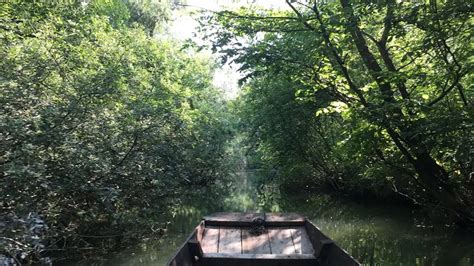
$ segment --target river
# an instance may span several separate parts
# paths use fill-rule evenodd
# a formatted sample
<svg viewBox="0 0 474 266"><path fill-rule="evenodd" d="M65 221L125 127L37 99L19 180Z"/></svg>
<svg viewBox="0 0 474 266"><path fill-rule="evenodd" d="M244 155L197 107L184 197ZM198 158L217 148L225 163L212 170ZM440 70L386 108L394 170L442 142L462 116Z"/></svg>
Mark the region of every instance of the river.
<svg viewBox="0 0 474 266"><path fill-rule="evenodd" d="M364 265L474 265L474 235L465 233L457 233L448 228L436 228L417 225L416 216L412 210L403 207L360 204L352 201L336 199L327 195L317 195L302 193L298 195L283 195L273 186L258 186L256 181L259 177L259 171L243 171L235 174L234 181L229 193L213 193L212 197L208 197L207 193L200 197L195 197L189 200L189 204L181 207L163 238L153 245L143 244L136 248L112 254L105 260L97 261L79 262L83 265L164 265L204 215L219 211L253 211L298 212L308 217L324 232Z"/></svg>

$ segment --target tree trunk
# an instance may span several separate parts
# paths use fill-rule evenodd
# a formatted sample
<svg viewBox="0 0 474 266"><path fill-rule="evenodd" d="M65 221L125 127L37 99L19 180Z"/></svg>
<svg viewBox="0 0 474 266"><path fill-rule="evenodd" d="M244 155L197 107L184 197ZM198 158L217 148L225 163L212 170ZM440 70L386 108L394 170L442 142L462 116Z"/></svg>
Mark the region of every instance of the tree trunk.
<svg viewBox="0 0 474 266"><path fill-rule="evenodd" d="M457 217L458 223L463 226L474 227L474 215L471 204L462 199L453 186L448 183L449 177L444 168L437 163L426 149L420 145L422 136L413 137L406 126L397 126L402 136L409 136L402 139L391 127L391 121L395 118L399 119L404 117L399 107L394 106L393 111L394 116L388 115L386 121L382 124L389 132L392 139L397 145L396 145L407 158L414 167L418 175L421 182L432 196ZM348 0L339 0L344 10L348 21L347 28L358 51L370 75L376 81L386 104L397 104L396 99L394 98L391 84L383 77L381 68L376 59L369 49L362 32L358 25L358 21L354 14L352 6Z"/></svg>

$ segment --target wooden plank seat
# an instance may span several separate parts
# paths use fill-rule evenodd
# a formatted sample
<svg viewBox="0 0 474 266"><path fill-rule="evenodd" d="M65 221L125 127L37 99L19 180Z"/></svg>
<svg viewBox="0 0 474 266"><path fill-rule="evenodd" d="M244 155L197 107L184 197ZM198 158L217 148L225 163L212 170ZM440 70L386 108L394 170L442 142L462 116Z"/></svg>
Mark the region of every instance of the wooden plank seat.
<svg viewBox="0 0 474 266"><path fill-rule="evenodd" d="M203 219L206 225L235 226L252 226L255 219L260 219L264 220L266 226L300 226L304 225L306 220L305 217L295 213L250 213L228 212L223 212L221 213L215 213L209 216L205 216Z"/></svg>

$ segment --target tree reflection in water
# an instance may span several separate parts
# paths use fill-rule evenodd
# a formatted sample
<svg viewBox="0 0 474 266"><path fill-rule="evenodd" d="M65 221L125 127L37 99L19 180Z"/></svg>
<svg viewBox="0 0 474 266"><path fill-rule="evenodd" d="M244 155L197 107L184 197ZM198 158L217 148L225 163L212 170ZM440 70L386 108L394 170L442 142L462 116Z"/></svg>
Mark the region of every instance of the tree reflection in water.
<svg viewBox="0 0 474 266"><path fill-rule="evenodd" d="M309 195L302 193L283 194L275 187L271 185L258 185L259 172L253 171L237 172L231 181L231 185L221 186L222 189L214 189L197 193L184 200L182 207L178 210L165 236L156 243L144 245L135 249L113 254L105 261L90 261L78 263L101 265L164 265L168 259L180 245L205 214L221 211L253 211L298 212L310 218L318 227L363 264L370 265L472 265L474 261L474 236L466 233L457 233L447 228L434 228L418 227L414 225L414 218L411 210L399 207L373 206L335 199L327 195Z"/></svg>

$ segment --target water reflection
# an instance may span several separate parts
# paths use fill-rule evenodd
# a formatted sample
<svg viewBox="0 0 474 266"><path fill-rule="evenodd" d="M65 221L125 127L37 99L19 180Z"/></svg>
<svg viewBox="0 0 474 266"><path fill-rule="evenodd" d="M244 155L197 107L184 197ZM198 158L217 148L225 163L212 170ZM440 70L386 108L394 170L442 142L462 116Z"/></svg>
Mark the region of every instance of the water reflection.
<svg viewBox="0 0 474 266"><path fill-rule="evenodd" d="M337 201L327 196L321 196L306 200L297 200L282 207L283 211L292 209L305 214L326 233L362 263L369 265L472 265L474 256L474 242L472 236L459 235L447 229L442 230L438 229L418 228L413 225L412 214L405 209L392 207L388 208L380 206L369 207L348 202Z"/></svg>
<svg viewBox="0 0 474 266"><path fill-rule="evenodd" d="M204 215L219 211L250 211L299 212L311 219L318 227L362 263L368 265L474 265L474 235L458 234L447 229L432 229L413 226L413 214L408 210L403 208L379 206L369 206L347 201L338 200L326 195L310 196L302 194L296 195L280 195L279 191L273 186L258 186L259 172L251 172L240 172L235 174L233 185L227 192L211 191L187 200L188 203L179 210L165 237L153 245L143 245L134 250L129 250L113 255L112 259L98 263L86 263L100 265L165 265L166 262Z"/></svg>

